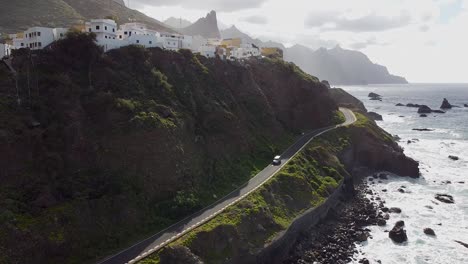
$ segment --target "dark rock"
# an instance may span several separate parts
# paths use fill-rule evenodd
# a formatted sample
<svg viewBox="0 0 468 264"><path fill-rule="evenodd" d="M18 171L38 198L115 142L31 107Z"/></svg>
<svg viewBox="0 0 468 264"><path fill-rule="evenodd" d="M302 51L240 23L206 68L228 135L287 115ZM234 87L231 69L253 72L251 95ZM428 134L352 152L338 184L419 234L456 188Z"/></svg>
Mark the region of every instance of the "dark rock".
<svg viewBox="0 0 468 264"><path fill-rule="evenodd" d="M428 117L427 114L421 114L420 117Z"/></svg>
<svg viewBox="0 0 468 264"><path fill-rule="evenodd" d="M435 131L433 129L429 129L425 128L421 129L415 128L411 130L416 131L426 132Z"/></svg>
<svg viewBox="0 0 468 264"><path fill-rule="evenodd" d="M377 225L380 226L385 226L387 224L386 221L387 220L382 219L378 219L377 221Z"/></svg>
<svg viewBox="0 0 468 264"><path fill-rule="evenodd" d="M389 209L389 212L392 213L397 213L398 214L402 212L402 210L401 209L396 207L393 207Z"/></svg>
<svg viewBox="0 0 468 264"><path fill-rule="evenodd" d="M432 109L429 107L425 105L423 105L419 107L418 112L420 114L427 114L432 113Z"/></svg>
<svg viewBox="0 0 468 264"><path fill-rule="evenodd" d="M453 204L454 202L454 200L452 196L451 195L443 194L436 194L435 199L439 200L439 201L444 203Z"/></svg>
<svg viewBox="0 0 468 264"><path fill-rule="evenodd" d="M378 94L372 92L370 93L369 93L368 97L373 98L381 99L382 96Z"/></svg>
<svg viewBox="0 0 468 264"><path fill-rule="evenodd" d="M440 108L443 109L452 109L453 106L450 104L446 98L444 98L443 102Z"/></svg>
<svg viewBox="0 0 468 264"><path fill-rule="evenodd" d="M432 206L428 205L425 206L425 207L432 210L434 208Z"/></svg>
<svg viewBox="0 0 468 264"><path fill-rule="evenodd" d="M407 107L418 108L422 105L416 104L414 104L410 103L406 105Z"/></svg>
<svg viewBox="0 0 468 264"><path fill-rule="evenodd" d="M402 243L408 240L408 238L405 230L404 229L404 222L402 221L398 221L393 228L389 233L389 238L396 243Z"/></svg>
<svg viewBox="0 0 468 264"><path fill-rule="evenodd" d="M364 258L360 260L359 259L358 263L365 264L369 264L370 263L368 259Z"/></svg>
<svg viewBox="0 0 468 264"><path fill-rule="evenodd" d="M457 156L450 155L449 157L451 160L458 161L459 159L459 157Z"/></svg>
<svg viewBox="0 0 468 264"><path fill-rule="evenodd" d="M424 231L425 234L431 236L436 236L435 231L433 229L429 228L425 228Z"/></svg>
<svg viewBox="0 0 468 264"><path fill-rule="evenodd" d="M388 179L388 175L384 173L381 173L377 176L381 179L386 180Z"/></svg>
<svg viewBox="0 0 468 264"><path fill-rule="evenodd" d="M457 240L454 240L454 241L467 248L468 248L468 244Z"/></svg>
<svg viewBox="0 0 468 264"><path fill-rule="evenodd" d="M389 190L385 189L382 189L382 192L387 192Z"/></svg>
<svg viewBox="0 0 468 264"><path fill-rule="evenodd" d="M388 220L390 219L390 215L387 213L383 215L383 219Z"/></svg>
<svg viewBox="0 0 468 264"><path fill-rule="evenodd" d="M326 80L322 80L321 83L325 85L327 88L331 88L330 83Z"/></svg>
<svg viewBox="0 0 468 264"><path fill-rule="evenodd" d="M405 193L405 190L401 188L400 188L397 190L401 193Z"/></svg>
<svg viewBox="0 0 468 264"><path fill-rule="evenodd" d="M441 110L432 110L433 113L437 113L444 114L447 113Z"/></svg>
<svg viewBox="0 0 468 264"><path fill-rule="evenodd" d="M464 107L468 107L468 104L464 104Z"/></svg>
<svg viewBox="0 0 468 264"><path fill-rule="evenodd" d="M382 115L379 114L374 112L369 112L367 113L369 117L376 121L383 121L383 119Z"/></svg>
<svg viewBox="0 0 468 264"><path fill-rule="evenodd" d="M395 105L397 106L404 106L404 104L399 103L397 104Z"/></svg>

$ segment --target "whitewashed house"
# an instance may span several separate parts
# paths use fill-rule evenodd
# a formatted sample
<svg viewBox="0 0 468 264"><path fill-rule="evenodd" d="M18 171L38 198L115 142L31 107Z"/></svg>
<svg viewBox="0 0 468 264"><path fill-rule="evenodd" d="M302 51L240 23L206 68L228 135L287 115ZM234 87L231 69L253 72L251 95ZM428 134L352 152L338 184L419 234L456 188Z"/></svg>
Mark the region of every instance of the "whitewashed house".
<svg viewBox="0 0 468 264"><path fill-rule="evenodd" d="M96 40L97 44L103 47L105 52L114 49L119 48L123 46L124 42L117 40L117 25L115 21L110 19L93 19L89 22L86 22L85 27L87 32L94 33L96 36Z"/></svg>
<svg viewBox="0 0 468 264"><path fill-rule="evenodd" d="M209 44L208 43L207 39L199 35L192 37L192 44L191 51L195 53L200 51L201 46L205 45Z"/></svg>
<svg viewBox="0 0 468 264"><path fill-rule="evenodd" d="M178 34L168 33L160 33L160 39L163 44L164 49L174 50L175 51L179 49L184 48L191 49L192 40L192 36L186 36Z"/></svg>
<svg viewBox="0 0 468 264"><path fill-rule="evenodd" d="M7 57L11 55L12 46L8 44L0 44L0 59L5 58L3 57Z"/></svg>
<svg viewBox="0 0 468 264"><path fill-rule="evenodd" d="M55 37L54 30L53 28L39 27L34 27L30 28L24 32L24 41L26 45L26 47L30 48L32 50L36 50L41 49L49 45L55 41Z"/></svg>
<svg viewBox="0 0 468 264"><path fill-rule="evenodd" d="M141 23L128 23L121 25L117 32L118 40L123 41L122 46L131 45L141 45L148 48L153 47L163 47L162 42L159 37L159 32L153 30L147 29L146 25Z"/></svg>

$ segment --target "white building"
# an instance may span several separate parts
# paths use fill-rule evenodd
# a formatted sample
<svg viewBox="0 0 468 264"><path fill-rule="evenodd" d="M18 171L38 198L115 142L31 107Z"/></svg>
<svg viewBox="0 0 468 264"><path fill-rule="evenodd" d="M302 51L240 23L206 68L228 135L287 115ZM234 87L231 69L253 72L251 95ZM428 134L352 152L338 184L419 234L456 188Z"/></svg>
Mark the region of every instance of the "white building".
<svg viewBox="0 0 468 264"><path fill-rule="evenodd" d="M53 42L65 37L66 33L69 30L66 28L58 28L36 27L32 27L21 33L15 34L10 34L9 36L12 40L12 49L28 48L34 50L42 49L53 43Z"/></svg>
<svg viewBox="0 0 468 264"><path fill-rule="evenodd" d="M123 42L117 39L117 25L115 21L110 19L93 19L89 22L86 22L85 27L87 32L94 33L96 36L96 40L97 44L103 47L105 52L114 49L122 47Z"/></svg>
<svg viewBox="0 0 468 264"><path fill-rule="evenodd" d="M240 48L233 47L232 46L230 59L245 59L251 57L256 57L261 56L261 52L259 48L252 44L242 44L241 43Z"/></svg>
<svg viewBox="0 0 468 264"><path fill-rule="evenodd" d="M12 46L8 44L0 44L0 59L5 58L3 57L7 57L11 55Z"/></svg>
<svg viewBox="0 0 468 264"><path fill-rule="evenodd" d="M212 45L204 44L206 45L202 45L199 49L200 54L208 58L215 58L216 56L217 47Z"/></svg>

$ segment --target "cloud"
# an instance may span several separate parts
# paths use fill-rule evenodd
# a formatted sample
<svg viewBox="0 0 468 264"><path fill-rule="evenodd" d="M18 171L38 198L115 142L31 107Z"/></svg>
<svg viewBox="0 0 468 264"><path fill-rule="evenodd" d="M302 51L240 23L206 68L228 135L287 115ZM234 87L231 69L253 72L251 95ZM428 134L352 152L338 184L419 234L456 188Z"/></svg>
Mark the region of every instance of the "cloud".
<svg viewBox="0 0 468 264"><path fill-rule="evenodd" d="M305 24L306 28L319 28L323 31L339 31L362 32L374 32L383 31L403 27L409 25L411 21L411 15L407 12L402 12L397 16L384 16L373 13L364 16L353 18L344 17L336 12L327 12L325 13L319 13L311 14L306 17Z"/></svg>
<svg viewBox="0 0 468 264"><path fill-rule="evenodd" d="M384 46L388 44L384 43L378 43L376 37L371 37L365 41L359 42L355 42L349 45L350 48L356 50L362 50L367 48L372 45L377 45Z"/></svg>
<svg viewBox="0 0 468 264"><path fill-rule="evenodd" d="M186 8L192 9L207 10L215 10L221 12L231 12L260 7L266 0L235 0L237 1L229 0L201 0L197 1L191 0L131 0L131 8L140 8L144 6L180 6Z"/></svg>
<svg viewBox="0 0 468 264"><path fill-rule="evenodd" d="M267 18L263 16L258 16L255 15L246 17L240 19L240 21L242 21L253 24L258 24L263 25L268 23L268 19Z"/></svg>

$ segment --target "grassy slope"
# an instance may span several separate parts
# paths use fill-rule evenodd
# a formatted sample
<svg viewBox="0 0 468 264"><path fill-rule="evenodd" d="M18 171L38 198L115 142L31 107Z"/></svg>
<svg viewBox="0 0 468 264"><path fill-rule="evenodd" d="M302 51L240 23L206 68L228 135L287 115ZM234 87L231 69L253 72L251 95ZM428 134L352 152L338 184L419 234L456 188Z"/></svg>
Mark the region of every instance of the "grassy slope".
<svg viewBox="0 0 468 264"><path fill-rule="evenodd" d="M261 248L275 237L277 233L286 230L293 220L306 210L322 203L333 191L347 174L343 166L336 156L353 143L350 134L351 130L358 129L364 129L373 133L377 133L387 140L386 135L364 116L358 114L358 122L347 128L340 128L321 136L313 141L266 184L237 204L231 207L204 225L190 232L169 246L182 245L188 247L206 263L222 263L236 255L240 250L242 244L248 244L248 250L252 253ZM240 231L253 224L263 223L257 220L265 213L272 222L264 226L267 231L250 230L246 232ZM226 230L237 230L232 232L236 234L226 234L226 239L230 239L230 243L214 242L209 239ZM156 253L140 262L146 264L160 263L160 253ZM220 248L215 245L221 244L226 246Z"/></svg>

